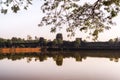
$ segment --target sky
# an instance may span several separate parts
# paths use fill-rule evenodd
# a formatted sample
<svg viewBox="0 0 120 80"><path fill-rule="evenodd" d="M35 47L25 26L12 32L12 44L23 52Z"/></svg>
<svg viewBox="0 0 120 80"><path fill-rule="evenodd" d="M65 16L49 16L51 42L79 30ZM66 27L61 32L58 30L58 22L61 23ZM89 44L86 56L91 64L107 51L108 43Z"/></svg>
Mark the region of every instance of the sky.
<svg viewBox="0 0 120 80"><path fill-rule="evenodd" d="M68 40L70 41L75 40L76 37L77 37L81 38L86 39L86 35L88 35L80 32L77 32L76 36L75 34L75 37L70 38L68 37L67 36L68 33L66 33L65 29L59 30L55 33L51 33L50 31L50 27L47 26L39 27L38 26L43 15L42 10L41 12L40 7L43 3L42 1L34 0L32 5L30 6L29 6L28 10L22 10L18 11L18 13L16 14L11 12L7 12L9 13L5 15L4 14L0 14L0 37L8 39L8 38L11 39L13 37L27 38L27 35L29 35L33 37L34 38L35 36L39 37L43 37L48 40L53 40L56 36L57 33L61 33L63 34L63 38L64 40ZM109 30L104 32L105 33L100 33L98 40L99 41L106 41L112 38L112 39L115 38L120 37L120 30L119 21L120 15L113 20L116 22L116 25L114 26ZM89 40L88 38L87 40Z"/></svg>

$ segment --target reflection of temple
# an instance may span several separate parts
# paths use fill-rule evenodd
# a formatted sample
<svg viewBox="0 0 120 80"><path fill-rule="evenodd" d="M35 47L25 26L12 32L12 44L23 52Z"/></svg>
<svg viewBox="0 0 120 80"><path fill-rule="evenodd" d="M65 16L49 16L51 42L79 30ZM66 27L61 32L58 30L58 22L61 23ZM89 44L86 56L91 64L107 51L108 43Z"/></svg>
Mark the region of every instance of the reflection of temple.
<svg viewBox="0 0 120 80"><path fill-rule="evenodd" d="M74 58L75 60L80 62L84 60L88 57L95 58L93 57L102 58L109 58L110 60L111 61L118 62L120 57L120 51L96 51L94 50L86 51L82 50L84 51L78 51L68 52L70 51L66 52L61 52L63 51L56 52L58 51L54 52L56 51L52 52L40 53L29 53L25 54L23 53L17 54L19 53L15 54L17 53L9 54L4 54L0 53L0 60L4 59L6 58L14 61L15 60L20 60L26 58L28 63L32 61L33 61L33 57L34 59L34 61L38 61L42 62L46 60L48 59L46 58L53 58L53 59L56 63L56 65L61 66L63 65L63 59L68 58Z"/></svg>
<svg viewBox="0 0 120 80"><path fill-rule="evenodd" d="M81 55L79 54L81 53L76 52L78 53L74 53L74 57L76 60L77 61L82 61L82 59L86 59L86 57Z"/></svg>
<svg viewBox="0 0 120 80"><path fill-rule="evenodd" d="M110 58L110 61L118 62L119 60L119 58Z"/></svg>
<svg viewBox="0 0 120 80"><path fill-rule="evenodd" d="M59 67L60 66L63 64L63 55L57 55L56 58L56 63Z"/></svg>

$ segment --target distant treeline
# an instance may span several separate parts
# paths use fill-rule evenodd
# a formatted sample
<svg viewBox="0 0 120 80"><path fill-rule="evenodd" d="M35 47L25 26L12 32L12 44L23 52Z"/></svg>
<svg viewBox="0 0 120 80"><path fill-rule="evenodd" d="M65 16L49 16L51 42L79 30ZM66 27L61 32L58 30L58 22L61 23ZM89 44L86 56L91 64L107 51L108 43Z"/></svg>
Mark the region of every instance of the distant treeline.
<svg viewBox="0 0 120 80"><path fill-rule="evenodd" d="M9 47L41 47L42 49L55 50L73 50L88 49L120 49L120 43L118 39L112 40L111 38L109 41L105 42L90 42L82 41L82 39L80 38L76 38L76 40L74 41L67 41L63 40L62 33L61 35L60 33L56 35L56 37L53 41L45 39L43 37L32 39L29 35L27 40L19 38L14 37L10 39L6 39L0 38L0 48Z"/></svg>
<svg viewBox="0 0 120 80"><path fill-rule="evenodd" d="M0 38L0 47L31 47L31 43L33 47L33 44L35 48L37 46L34 44L38 44L39 39L33 39L35 40L29 39L25 40L25 39L14 37L10 38L12 39L8 39Z"/></svg>
<svg viewBox="0 0 120 80"><path fill-rule="evenodd" d="M10 39L8 39L0 38L0 46L1 48L8 47L35 47L50 48L64 48L62 47L67 48L79 47L81 43L79 42L81 42L81 38L77 38L76 41L64 41L62 35L63 34L57 34L56 37L57 38L53 40L53 41L45 39L42 37L33 39L32 40L30 36L27 40L21 38L13 37Z"/></svg>

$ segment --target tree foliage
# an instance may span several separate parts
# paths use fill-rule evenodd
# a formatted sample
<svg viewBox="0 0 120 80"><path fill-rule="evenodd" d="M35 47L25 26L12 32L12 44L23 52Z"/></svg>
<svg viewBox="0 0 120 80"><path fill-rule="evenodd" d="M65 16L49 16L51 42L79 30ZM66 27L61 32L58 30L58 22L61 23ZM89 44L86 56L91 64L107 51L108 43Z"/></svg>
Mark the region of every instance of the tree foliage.
<svg viewBox="0 0 120 80"><path fill-rule="evenodd" d="M82 5L81 2L83 0L44 0L45 2L42 6L41 8L43 12L44 13L46 14L42 19L40 26L43 25L51 25L51 32L55 32L57 28L66 27L66 31L72 33L68 36L74 36L77 29L79 29L81 31L89 32L94 38L95 41L98 37L98 34L103 31L106 30L110 29L111 25L113 25L114 24L112 20L115 16L116 17L120 10L120 0L95 0L93 4L87 3L87 2Z"/></svg>
<svg viewBox="0 0 120 80"><path fill-rule="evenodd" d="M103 31L106 30L110 29L111 25L113 25L114 24L112 20L113 18L117 16L120 10L120 0L94 0L94 3L90 3L89 4L90 0L87 2L83 4L81 4L83 0L43 0L44 2L44 3L41 7L41 9L45 15L42 19L39 25L40 26L47 25L51 25L51 32L56 32L56 29L64 27L66 27L66 31L70 33L71 34L67 36L74 36L77 29L78 30L88 32L96 39L98 38L98 34ZM16 13L22 8L27 9L29 4L33 4L30 2L33 0L0 0L0 4L1 12L2 13L6 14L8 10L9 7L11 7L11 10Z"/></svg>
<svg viewBox="0 0 120 80"><path fill-rule="evenodd" d="M1 13L5 14L9 11L7 10L12 10L15 14L16 13L21 9L25 9L26 11L28 7L31 3L32 5L32 0L0 0L0 7ZM11 8L12 9L10 9L10 8Z"/></svg>

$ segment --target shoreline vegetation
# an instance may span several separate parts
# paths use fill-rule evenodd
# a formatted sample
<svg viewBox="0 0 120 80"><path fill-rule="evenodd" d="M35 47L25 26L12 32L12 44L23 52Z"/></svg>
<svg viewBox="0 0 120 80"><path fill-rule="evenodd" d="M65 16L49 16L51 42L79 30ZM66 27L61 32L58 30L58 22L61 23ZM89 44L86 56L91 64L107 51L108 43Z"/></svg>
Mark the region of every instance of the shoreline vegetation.
<svg viewBox="0 0 120 80"><path fill-rule="evenodd" d="M44 39L43 37L37 38L39 37L35 37L34 41L31 36L28 36L27 40L19 38L14 37L10 39L6 39L0 38L0 47L1 49L4 48L2 49L7 48L12 48L11 51L15 51L13 50L17 51L18 49L18 52L20 48L23 49L27 49L27 48L31 49L34 48L35 50L39 48L42 51L48 50L49 51L61 51L59 50L68 51L66 50L71 51L86 50L120 50L120 41L117 39L114 40L110 39L109 41L103 42L91 42L83 41L82 38L76 38L76 40L74 41L67 41L63 40L63 37L61 33L58 33L56 36L56 37L53 41ZM28 51L29 53L29 50Z"/></svg>

